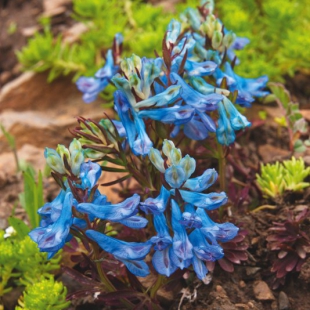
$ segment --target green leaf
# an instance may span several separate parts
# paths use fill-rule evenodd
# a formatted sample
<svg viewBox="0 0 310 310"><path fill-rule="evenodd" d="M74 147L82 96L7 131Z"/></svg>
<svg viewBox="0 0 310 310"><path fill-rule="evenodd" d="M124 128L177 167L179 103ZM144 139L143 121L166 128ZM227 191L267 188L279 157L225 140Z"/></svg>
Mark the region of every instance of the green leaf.
<svg viewBox="0 0 310 310"><path fill-rule="evenodd" d="M299 139L295 141L294 147L294 151L299 153L300 151L300 153L306 151L306 147L303 143L302 140Z"/></svg>
<svg viewBox="0 0 310 310"><path fill-rule="evenodd" d="M10 225L11 226L12 226L17 233L18 237L21 239L28 235L29 231L30 233L30 228L21 220L15 217L9 217L8 221Z"/></svg>

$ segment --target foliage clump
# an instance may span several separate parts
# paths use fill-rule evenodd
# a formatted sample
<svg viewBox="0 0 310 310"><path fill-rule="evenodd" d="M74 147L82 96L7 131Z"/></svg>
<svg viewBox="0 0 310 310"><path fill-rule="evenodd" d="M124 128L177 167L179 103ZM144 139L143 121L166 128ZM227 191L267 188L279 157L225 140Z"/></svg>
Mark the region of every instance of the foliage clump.
<svg viewBox="0 0 310 310"><path fill-rule="evenodd" d="M257 181L265 197L274 198L278 197L283 195L285 191L291 191L295 192L300 191L310 185L310 182L304 182L304 180L310 173L310 167L305 168L305 164L302 158L297 159L294 157L291 158L293 159L284 161L283 164L278 162L271 164L261 165L261 173L256 175L257 177Z"/></svg>
<svg viewBox="0 0 310 310"><path fill-rule="evenodd" d="M22 286L26 285L42 278L50 278L53 271L59 269L59 262L62 256L58 256L48 261L46 253L41 253L38 248L35 242L34 242L27 236L21 237L17 236L13 236L6 238L4 231L0 231L0 296L10 291L12 288L11 284Z"/></svg>
<svg viewBox="0 0 310 310"><path fill-rule="evenodd" d="M284 0L218 0L216 3L222 20L227 27L238 33L238 35L248 38L250 42L247 47L247 51L238 51L237 54L240 59L240 64L236 68L237 73L247 77L254 75L267 74L271 80L278 81L282 81L285 74L293 75L297 71L301 71L305 73L309 73L310 67L308 52L310 48L310 39L308 34L310 29L310 22L308 17L310 13L309 6L307 0L296 1Z"/></svg>
<svg viewBox="0 0 310 310"><path fill-rule="evenodd" d="M57 310L65 309L69 306L70 302L66 300L67 289L61 282L57 282L52 278L48 279L44 279L29 286L26 289L23 296L19 300L19 305L14 309L19 310L50 310L59 309Z"/></svg>
<svg viewBox="0 0 310 310"><path fill-rule="evenodd" d="M152 56L155 50L161 43L163 33L172 16L173 15L163 11L161 6L156 7L138 0L115 0L107 1L85 0L73 0L73 18L77 21L81 22L86 25L87 29L81 36L79 41L71 44L67 42L63 42L61 34L56 38L54 38L49 24L45 23L43 32L35 35L21 51L17 52L18 59L25 69L40 72L50 69L48 80L51 81L61 75L66 75L70 73L74 73L76 78L82 75L91 76L105 63L101 56L102 52L108 48L113 40L115 33L122 32L125 38L124 45L124 52L129 55L134 51L138 54L142 54L146 56Z"/></svg>

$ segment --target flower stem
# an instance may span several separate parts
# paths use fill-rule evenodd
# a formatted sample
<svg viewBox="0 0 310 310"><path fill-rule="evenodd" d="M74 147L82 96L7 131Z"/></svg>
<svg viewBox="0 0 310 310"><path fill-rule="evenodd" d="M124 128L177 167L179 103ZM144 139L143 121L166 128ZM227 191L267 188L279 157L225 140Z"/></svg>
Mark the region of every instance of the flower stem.
<svg viewBox="0 0 310 310"><path fill-rule="evenodd" d="M102 267L101 263L99 259L99 250L97 244L93 243L93 247L96 267L101 281L104 285L106 289L110 292L117 292L117 290L111 282L103 270ZM120 300L123 305L128 309L132 309L136 306L128 300L123 298L120 299Z"/></svg>
<svg viewBox="0 0 310 310"><path fill-rule="evenodd" d="M150 292L150 296L153 300L155 298L158 291L162 285L165 279L162 275L158 275L158 277L155 283Z"/></svg>

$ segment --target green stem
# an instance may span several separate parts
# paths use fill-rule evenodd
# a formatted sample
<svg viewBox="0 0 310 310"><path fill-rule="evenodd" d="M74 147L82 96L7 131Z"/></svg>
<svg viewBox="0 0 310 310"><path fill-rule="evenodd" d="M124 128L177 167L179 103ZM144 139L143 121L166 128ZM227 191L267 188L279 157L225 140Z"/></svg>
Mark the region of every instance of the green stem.
<svg viewBox="0 0 310 310"><path fill-rule="evenodd" d="M97 245L98 244L93 243L94 257L95 262L98 273L101 281L109 292L117 292L117 290L108 278L104 271L103 271L101 263L99 260L99 249ZM124 306L128 309L132 309L136 306L126 299L121 298L120 300Z"/></svg>
<svg viewBox="0 0 310 310"><path fill-rule="evenodd" d="M158 275L158 277L155 283L150 292L150 296L153 300L155 298L158 291L162 285L165 279L162 275Z"/></svg>

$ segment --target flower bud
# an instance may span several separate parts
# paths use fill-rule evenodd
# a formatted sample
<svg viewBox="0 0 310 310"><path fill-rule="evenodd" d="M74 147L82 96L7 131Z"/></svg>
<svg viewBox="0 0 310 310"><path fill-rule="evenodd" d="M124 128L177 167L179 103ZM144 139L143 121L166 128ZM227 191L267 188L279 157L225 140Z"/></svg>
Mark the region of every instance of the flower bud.
<svg viewBox="0 0 310 310"><path fill-rule="evenodd" d="M180 161L180 165L183 169L184 170L186 179L188 179L192 174L195 171L196 167L196 163L195 159L191 157L188 155L187 155Z"/></svg>
<svg viewBox="0 0 310 310"><path fill-rule="evenodd" d="M215 30L217 31L214 31L212 38L212 46L214 49L218 49L221 45L223 37L223 36L222 32Z"/></svg>
<svg viewBox="0 0 310 310"><path fill-rule="evenodd" d="M69 149L71 155L74 151L80 150L82 149L80 141L75 138L74 138L70 144Z"/></svg>
<svg viewBox="0 0 310 310"><path fill-rule="evenodd" d="M65 174L65 170L63 162L59 154L53 149L49 148L45 148L44 155L45 156L47 165L53 170L61 174Z"/></svg>
<svg viewBox="0 0 310 310"><path fill-rule="evenodd" d="M170 159L170 153L173 148L175 148L174 143L172 141L165 139L163 143L163 145L162 150L165 155Z"/></svg>
<svg viewBox="0 0 310 310"><path fill-rule="evenodd" d="M151 149L148 155L150 160L155 167L161 172L163 173L165 172L164 161L160 154L159 150L152 148Z"/></svg>
<svg viewBox="0 0 310 310"><path fill-rule="evenodd" d="M170 150L170 158L171 164L176 165L178 165L182 158L182 154L180 149L175 148L172 148L171 152Z"/></svg>
<svg viewBox="0 0 310 310"><path fill-rule="evenodd" d="M69 150L63 145L59 144L58 145L56 150L58 154L59 154L62 159L63 160L64 160L64 156L66 156L68 162L70 159L70 154Z"/></svg>
<svg viewBox="0 0 310 310"><path fill-rule="evenodd" d="M141 60L142 59L138 56L134 54L131 57L134 68L136 68L140 73L142 65Z"/></svg>
<svg viewBox="0 0 310 310"><path fill-rule="evenodd" d="M83 150L76 150L71 153L71 159L70 163L71 169L73 174L77 176L80 172L80 167L81 165L84 161L84 155Z"/></svg>
<svg viewBox="0 0 310 310"><path fill-rule="evenodd" d="M230 32L226 33L223 39L223 45L227 48L229 48L234 42L236 38L235 32L234 34L232 31L228 31Z"/></svg>

